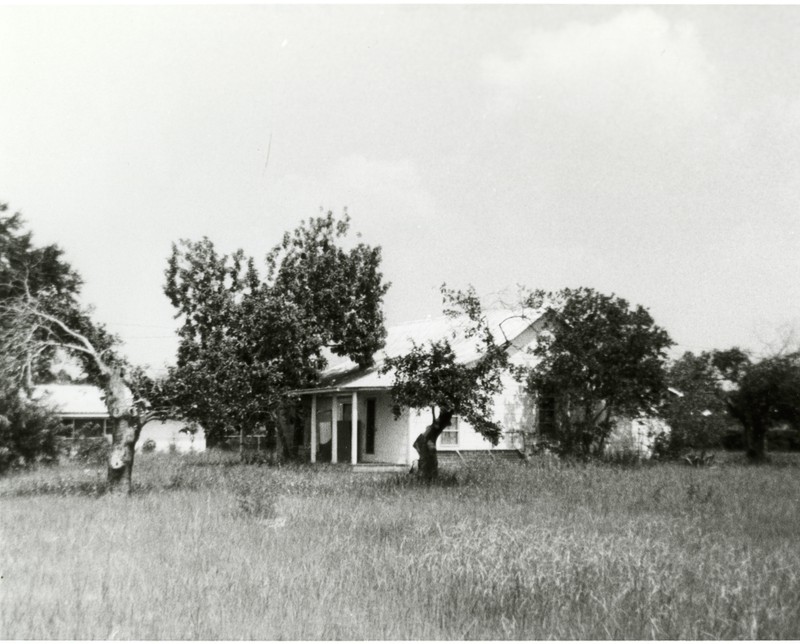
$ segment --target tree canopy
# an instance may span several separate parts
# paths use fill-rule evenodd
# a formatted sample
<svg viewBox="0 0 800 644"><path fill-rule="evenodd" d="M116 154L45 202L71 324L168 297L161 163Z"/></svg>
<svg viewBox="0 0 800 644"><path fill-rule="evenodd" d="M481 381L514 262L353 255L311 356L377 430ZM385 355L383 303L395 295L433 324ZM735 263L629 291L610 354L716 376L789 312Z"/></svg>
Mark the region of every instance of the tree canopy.
<svg viewBox="0 0 800 644"><path fill-rule="evenodd" d="M686 352L668 367L667 380L672 390L670 395L666 397L660 411L670 427L670 432L664 439L662 448L668 456L680 456L691 450L707 450L718 446L726 430L730 428L731 421L728 416L725 401L725 392L722 387L719 375L712 362L712 354L707 352L696 355L691 352Z"/></svg>
<svg viewBox="0 0 800 644"><path fill-rule="evenodd" d="M348 357L365 367L386 339L382 303L388 287L380 271L381 249L360 242L346 247L350 221L346 213L339 220L330 212L322 216L308 219L284 237L267 255L265 276L260 275L254 260L239 250L230 255L220 254L208 238L195 242L184 240L173 246L166 273L165 291L182 322L176 368L171 369L165 385L170 398L187 419L201 423L210 443L231 432L273 422L287 390L313 384L326 363L325 350Z"/></svg>
<svg viewBox="0 0 800 644"><path fill-rule="evenodd" d="M59 422L32 402L27 395L34 384L52 380L51 366L59 349L79 361L88 379L97 384L107 384L101 364L97 360L102 352L108 364L118 359L112 352L116 339L91 317L91 312L80 305L79 298L82 281L79 275L63 258L63 251L55 244L39 247L34 244L32 232L24 230L22 214L0 215L0 461L20 459L28 462L40 456L55 457L53 433ZM7 204L0 204L0 213L8 212Z"/></svg>
<svg viewBox="0 0 800 644"><path fill-rule="evenodd" d="M479 299L471 286L465 291L450 290L442 286L446 315L452 318L463 318L467 323L463 331L464 335L475 340L479 357L468 364L458 360L448 337L422 345L412 342L412 349L404 355L387 357L381 369L383 373L393 373L394 377L391 391L398 415L402 408L424 409L431 408L433 417L432 423L414 444L420 456L420 471L428 478L435 477L437 468L436 441L446 427L450 426L453 415L458 415L496 446L503 429L493 417L493 396L502 390L501 375L510 367L505 343L497 341L483 313Z"/></svg>
<svg viewBox="0 0 800 644"><path fill-rule="evenodd" d="M723 351L716 351L711 354L711 361L727 384L725 398L729 412L743 427L747 456L752 461L762 461L766 459L766 434L769 429L787 424L800 429L800 352L771 356L755 361L742 349L736 347Z"/></svg>
<svg viewBox="0 0 800 644"><path fill-rule="evenodd" d="M651 413L661 401L666 390L666 351L673 343L667 332L656 324L648 311L641 306L632 307L627 301L614 295L606 295L589 288L582 287L555 292L535 291L526 297L527 306L537 308L548 305L553 319L549 330L539 335L533 354L539 359L527 376L527 390L538 398L540 410L550 410L550 436L559 450L584 455L601 453L617 417Z"/></svg>
<svg viewBox="0 0 800 644"><path fill-rule="evenodd" d="M27 386L50 379L49 369L58 348L65 350L79 361L89 380L95 382L101 377L96 362L87 353L81 343L76 343L75 332L87 339L97 351L105 353L108 359L120 360L112 351L118 340L104 326L92 318L91 310L81 306L79 299L83 282L79 275L63 258L63 250L54 244L40 247L34 245L32 232L23 230L24 220L19 212L9 216L0 216L0 315L3 331L0 340L6 355L14 354L17 380ZM8 204L0 204L0 213L7 212Z"/></svg>

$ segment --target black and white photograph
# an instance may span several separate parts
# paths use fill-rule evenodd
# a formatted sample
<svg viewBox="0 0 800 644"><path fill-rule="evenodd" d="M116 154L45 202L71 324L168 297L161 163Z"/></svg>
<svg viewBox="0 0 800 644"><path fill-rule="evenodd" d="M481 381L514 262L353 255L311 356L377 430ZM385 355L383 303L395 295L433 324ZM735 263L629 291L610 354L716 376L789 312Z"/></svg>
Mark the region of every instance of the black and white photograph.
<svg viewBox="0 0 800 644"><path fill-rule="evenodd" d="M209 641L800 640L800 5L681 4L25 4L0 2L0 640Z"/></svg>

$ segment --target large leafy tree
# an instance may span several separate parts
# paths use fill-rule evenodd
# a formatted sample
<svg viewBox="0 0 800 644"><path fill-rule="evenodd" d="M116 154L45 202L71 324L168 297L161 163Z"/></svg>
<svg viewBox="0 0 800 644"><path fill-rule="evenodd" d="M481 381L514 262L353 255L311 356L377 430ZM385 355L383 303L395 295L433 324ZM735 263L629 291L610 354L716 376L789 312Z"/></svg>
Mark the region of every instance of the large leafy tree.
<svg viewBox="0 0 800 644"><path fill-rule="evenodd" d="M54 244L40 247L34 244L32 231L24 231L24 221L20 212L9 216L0 214L0 302L3 306L4 349L7 357L11 351L17 354L18 380L30 387L35 382L49 378L49 367L54 358L60 342L68 342L70 338L61 327L44 324L32 325L19 315L22 303L35 300L39 311L57 318L70 328L78 331L91 340L99 350L109 350L115 340L103 327L92 320L89 313L78 304L82 281L75 270L63 259L63 250ZM37 344L37 352L28 352L30 341ZM8 212L8 204L0 204L0 213ZM31 332L30 337L24 334L25 329Z"/></svg>
<svg viewBox="0 0 800 644"><path fill-rule="evenodd" d="M755 361L745 352L736 347L728 350L712 352L711 361L727 384L725 398L729 412L743 427L747 457L754 462L766 461L766 436L769 429L785 424L800 428L800 352L771 356Z"/></svg>
<svg viewBox="0 0 800 644"><path fill-rule="evenodd" d="M79 360L89 381L102 387L112 427L112 447L109 451L108 480L112 489L123 489L123 482L130 491L135 443L147 415L142 404L135 401L125 377L126 362L113 350L117 339L91 317L91 312L80 305L79 298L82 281L77 273L62 257L63 251L56 245L34 246L31 233L23 230L24 223L20 214L0 217L0 357L0 377L4 391L4 420L0 421L8 434L15 427L41 426L40 421L31 425L20 420L20 414L29 413L29 406L11 402L29 393L34 384L48 377L48 369L58 349ZM1 205L0 212L7 212L7 205Z"/></svg>
<svg viewBox="0 0 800 644"><path fill-rule="evenodd" d="M326 351L349 357L364 367L369 364L375 351L383 345L385 334L382 301L388 287L380 271L381 249L358 242L347 247L350 220L346 213L339 220L330 212L302 223L269 252L263 277L252 258L247 258L241 250L229 255L218 253L211 240L183 241L174 245L167 269L165 291L182 322L177 360L164 385L167 396L186 418L204 426L209 443L213 444L225 435L260 425L275 427L282 423L286 391L314 383L326 362Z"/></svg>
<svg viewBox="0 0 800 644"><path fill-rule="evenodd" d="M24 220L19 212L7 216L8 204L0 204L0 471L12 463L29 463L41 458L53 459L56 455L55 432L59 421L45 409L39 407L30 400L29 395L34 384L50 377L49 367L56 350L55 346L41 344L48 339L45 330L32 327L17 310L25 299L47 293L52 308L74 310L75 299L81 284L79 276L62 258L63 251L55 245L37 247L33 242L32 232L24 230Z"/></svg>
<svg viewBox="0 0 800 644"><path fill-rule="evenodd" d="M493 419L493 398L502 388L501 375L510 368L506 343L495 338L484 314L478 297L472 287L464 291L454 291L442 286L446 315L455 320L462 319L461 332L466 338L475 340L478 357L468 362L459 361L449 337L422 344L413 343L410 351L403 355L387 357L381 369L383 373L393 373L392 395L398 415L403 408L431 409L432 423L415 439L414 446L419 455L419 474L427 479L434 479L438 473L437 440L444 430L451 425L453 415L457 415L466 421L479 433L496 445L502 433L502 427Z"/></svg>
<svg viewBox="0 0 800 644"><path fill-rule="evenodd" d="M30 370L26 368L31 361L22 349L28 333L5 309L0 308L0 321L3 325L0 334L0 472L15 464L29 464L38 460L55 459L57 452L55 435L59 422L55 416L32 402L27 395L31 384L26 376Z"/></svg>
<svg viewBox="0 0 800 644"><path fill-rule="evenodd" d="M725 401L725 393L717 370L712 363L712 354L707 352L696 355L691 352L686 352L669 366L667 377L671 390L671 395L667 396L660 411L670 427L670 431L663 439L662 449L670 456L680 456L691 450L707 450L718 446L725 431L730 428L731 421L728 416Z"/></svg>
<svg viewBox="0 0 800 644"><path fill-rule="evenodd" d="M525 304L536 308L546 305L550 307L552 322L549 331L539 334L534 352L538 360L527 376L527 390L539 400L540 416L548 416L550 436L561 451L582 456L602 453L617 417L648 413L660 403L666 390L666 350L673 344L667 332L656 324L648 311L641 306L632 307L627 301L614 295L606 295L589 288L582 287L554 292L535 291L527 296Z"/></svg>

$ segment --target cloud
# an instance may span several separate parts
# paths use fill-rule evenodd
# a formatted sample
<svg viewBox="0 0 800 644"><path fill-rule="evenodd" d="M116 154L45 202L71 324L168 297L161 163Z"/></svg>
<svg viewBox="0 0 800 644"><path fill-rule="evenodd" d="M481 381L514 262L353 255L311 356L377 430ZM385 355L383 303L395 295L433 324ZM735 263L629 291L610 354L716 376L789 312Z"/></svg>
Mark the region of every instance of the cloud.
<svg viewBox="0 0 800 644"><path fill-rule="evenodd" d="M702 191L705 171L719 159L719 117L725 106L718 96L718 79L696 29L689 23L671 21L650 8L631 8L601 22L570 22L557 29L531 31L511 48L484 58L482 65L484 84L489 88L494 127L504 150L513 150L516 161L515 185L534 184L540 210L551 213L553 234L572 237L581 244L590 244L601 230L605 247L621 252L632 245L648 243L653 235L671 235L674 228L695 221L695 208L688 201L693 191Z"/></svg>
<svg viewBox="0 0 800 644"><path fill-rule="evenodd" d="M520 45L517 55L492 55L483 60L484 79L496 88L495 107L512 112L524 103L554 107L564 116L577 116L583 113L622 124L629 124L628 118L642 119L676 112L695 113L708 107L710 96L710 78L714 71L700 44L694 29L687 23L674 24L650 9L629 9L603 23L593 24L574 22L554 31L537 31L529 34Z"/></svg>

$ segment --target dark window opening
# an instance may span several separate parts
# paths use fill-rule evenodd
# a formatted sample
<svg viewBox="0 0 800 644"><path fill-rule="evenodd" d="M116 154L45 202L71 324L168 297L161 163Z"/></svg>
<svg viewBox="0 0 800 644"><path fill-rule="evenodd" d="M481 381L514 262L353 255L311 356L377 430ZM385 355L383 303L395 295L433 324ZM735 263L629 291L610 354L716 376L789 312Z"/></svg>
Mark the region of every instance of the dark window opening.
<svg viewBox="0 0 800 644"><path fill-rule="evenodd" d="M556 404L556 396L550 392L542 392L539 397L538 429L541 436L546 437L555 437L557 433Z"/></svg>
<svg viewBox="0 0 800 644"><path fill-rule="evenodd" d="M370 454L374 454L375 448L376 420L376 399L366 399L366 430L365 453Z"/></svg>

